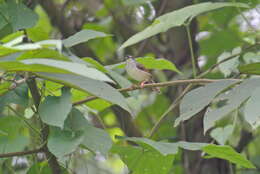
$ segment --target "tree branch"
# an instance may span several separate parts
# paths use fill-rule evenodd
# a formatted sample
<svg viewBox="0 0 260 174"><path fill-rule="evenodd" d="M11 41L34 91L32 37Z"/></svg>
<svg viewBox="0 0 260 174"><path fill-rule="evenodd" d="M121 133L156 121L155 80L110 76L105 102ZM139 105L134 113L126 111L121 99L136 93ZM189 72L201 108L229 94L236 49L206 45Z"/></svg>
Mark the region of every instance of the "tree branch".
<svg viewBox="0 0 260 174"><path fill-rule="evenodd" d="M0 158L6 158L10 157L19 156L29 155L41 152L43 152L43 147L36 149L27 151L17 152L12 152L8 153L0 154Z"/></svg>
<svg viewBox="0 0 260 174"><path fill-rule="evenodd" d="M40 5L41 5L46 12L50 17L52 25L57 26L63 36L64 37L68 37L76 33L77 31L74 27L76 26L71 25L72 22L66 18L65 17L63 12L64 10L55 4L53 1L49 0L39 0ZM94 55L92 51L84 44L79 44L74 47L76 54L79 56L85 57L86 56L95 57L92 55ZM80 19L76 19L84 21L84 18Z"/></svg>
<svg viewBox="0 0 260 174"><path fill-rule="evenodd" d="M47 143L44 142L47 142L49 131L49 126L41 122L42 126L41 137L44 144L43 148L43 152L44 152L48 160L48 163L51 169L53 174L60 174L62 173L61 168L56 157L50 152L47 146ZM29 87L32 97L34 101L35 106L38 112L38 108L40 104L41 98L39 91L37 87L37 84L35 78L30 78L32 79L27 80L27 83Z"/></svg>
<svg viewBox="0 0 260 174"><path fill-rule="evenodd" d="M185 84L199 84L210 83L220 81L220 79L216 80L210 79L189 79L187 80L178 80L163 82L159 83L155 83L145 84L143 87L143 88L140 86L136 86L136 85L131 87L118 89L119 92L124 92L136 90L145 88L162 87L172 86L176 85ZM86 97L87 98L73 103L73 106L79 105L89 101L91 101L98 98L99 97L93 96ZM240 80L238 79L229 79L232 80Z"/></svg>

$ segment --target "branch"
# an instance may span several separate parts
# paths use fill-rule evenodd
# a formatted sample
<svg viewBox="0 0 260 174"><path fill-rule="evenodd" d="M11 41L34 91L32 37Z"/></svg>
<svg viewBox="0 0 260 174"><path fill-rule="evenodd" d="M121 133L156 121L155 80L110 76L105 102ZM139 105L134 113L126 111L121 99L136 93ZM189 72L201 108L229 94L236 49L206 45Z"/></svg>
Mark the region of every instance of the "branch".
<svg viewBox="0 0 260 174"><path fill-rule="evenodd" d="M8 153L0 154L0 158L6 158L10 157L19 156L29 155L41 152L43 152L43 147L37 149L26 151L18 152L14 152Z"/></svg>
<svg viewBox="0 0 260 174"><path fill-rule="evenodd" d="M188 80L178 80L163 82L159 83L155 83L145 84L143 88L140 86L136 86L136 85L131 87L118 89L119 92L124 92L136 90L145 88L162 87L172 86L182 84L200 84L216 82L222 80L220 79L216 80L210 79L190 79ZM87 97L87 98L73 103L73 106L79 105L84 103L87 102L91 101L98 98L99 97L93 96L92 96ZM237 79L229 79L232 80L239 80Z"/></svg>
<svg viewBox="0 0 260 174"><path fill-rule="evenodd" d="M238 144L237 145L235 149L240 153L241 152L242 152L245 147L255 138L252 133L253 132L249 132L246 130L242 130L241 132L241 136L239 137L241 137Z"/></svg>
<svg viewBox="0 0 260 174"><path fill-rule="evenodd" d="M48 0L39 0L39 2L42 7L46 12L49 16L51 20L52 25L57 26L61 33L65 38L70 36L76 33L78 31L74 28L76 27L70 24L74 22L72 22L67 18L65 17L63 11L65 11L53 2L54 1ZM83 57L87 56L94 57L94 53L84 44L80 44L73 47L74 48L77 55L77 56L81 56ZM79 20L84 21L85 19L83 18L79 18L81 19L76 19Z"/></svg>
<svg viewBox="0 0 260 174"><path fill-rule="evenodd" d="M60 174L62 173L61 168L57 159L49 150L46 143L45 143L43 147L43 151L45 154L48 160L48 164L51 169L53 174ZM37 85L37 83L35 79L36 78L32 78L28 80L27 79L27 83L29 87L32 97L34 101L34 104L36 108L37 111L40 104L41 98ZM42 143L47 142L49 133L49 126L41 122L42 128L41 133Z"/></svg>

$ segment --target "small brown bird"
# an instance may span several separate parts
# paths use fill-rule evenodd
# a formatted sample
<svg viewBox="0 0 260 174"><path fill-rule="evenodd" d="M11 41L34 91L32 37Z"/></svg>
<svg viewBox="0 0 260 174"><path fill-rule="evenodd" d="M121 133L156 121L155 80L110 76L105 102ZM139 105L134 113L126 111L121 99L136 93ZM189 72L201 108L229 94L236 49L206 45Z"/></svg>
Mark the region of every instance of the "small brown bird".
<svg viewBox="0 0 260 174"><path fill-rule="evenodd" d="M145 83L154 83L153 78L152 80L152 75L149 71L148 69L147 69L141 64L136 61L135 60L135 59L130 56L125 57L127 58L126 62L126 66L125 68L129 76L135 80L141 82L140 85L141 88L143 88ZM152 89L158 92L160 92L160 89L157 87L152 88Z"/></svg>

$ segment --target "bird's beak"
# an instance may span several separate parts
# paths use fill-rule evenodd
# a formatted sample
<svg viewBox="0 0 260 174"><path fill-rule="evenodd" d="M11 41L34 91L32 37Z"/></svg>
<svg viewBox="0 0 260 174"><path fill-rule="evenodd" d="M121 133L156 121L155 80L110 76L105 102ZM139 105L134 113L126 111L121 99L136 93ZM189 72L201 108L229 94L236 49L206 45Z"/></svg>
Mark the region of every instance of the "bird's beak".
<svg viewBox="0 0 260 174"><path fill-rule="evenodd" d="M134 58L132 56L128 55L127 54L124 58L125 62L127 59Z"/></svg>

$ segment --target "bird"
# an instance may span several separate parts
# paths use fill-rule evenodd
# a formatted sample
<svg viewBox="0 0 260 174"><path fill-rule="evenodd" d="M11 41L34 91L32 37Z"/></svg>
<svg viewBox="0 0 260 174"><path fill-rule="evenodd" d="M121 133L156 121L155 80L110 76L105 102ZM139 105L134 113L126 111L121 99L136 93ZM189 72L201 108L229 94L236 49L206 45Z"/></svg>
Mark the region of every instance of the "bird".
<svg viewBox="0 0 260 174"><path fill-rule="evenodd" d="M152 77L152 75L149 71L149 70L145 68L142 64L138 63L132 56L126 56L126 64L125 68L128 75L133 79L140 82L140 87L143 88L146 83L154 83L154 81ZM157 87L152 88L152 89L158 92L160 92L160 89Z"/></svg>

